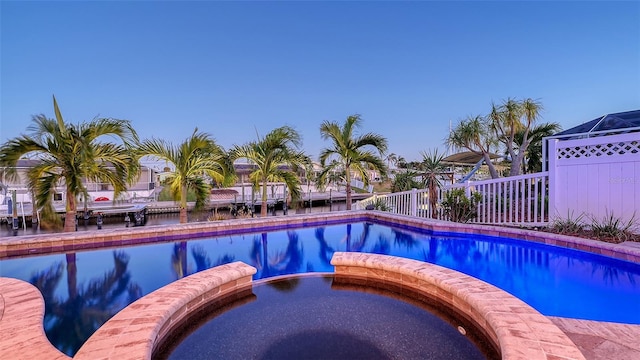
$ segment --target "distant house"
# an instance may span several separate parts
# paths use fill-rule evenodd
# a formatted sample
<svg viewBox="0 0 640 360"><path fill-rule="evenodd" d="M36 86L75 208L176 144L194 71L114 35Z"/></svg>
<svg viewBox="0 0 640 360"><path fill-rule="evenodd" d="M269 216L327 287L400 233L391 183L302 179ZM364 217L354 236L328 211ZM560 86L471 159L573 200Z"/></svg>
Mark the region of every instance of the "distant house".
<svg viewBox="0 0 640 360"><path fill-rule="evenodd" d="M40 160L18 160L16 168L19 178L15 181L11 181L6 175L6 168L0 168L0 204L6 204L8 198L13 190L16 190L16 202L32 203L32 197L27 188L27 174L28 170L37 164ZM156 175L154 170L142 165L138 179L125 193L121 194L119 200L147 199L153 196L154 191L156 187ZM97 200L107 199L110 201L114 200L114 194L113 187L109 184L86 181L85 186L89 194L88 201L92 202ZM54 203L62 203L65 198L65 188L63 184L59 184L53 196Z"/></svg>

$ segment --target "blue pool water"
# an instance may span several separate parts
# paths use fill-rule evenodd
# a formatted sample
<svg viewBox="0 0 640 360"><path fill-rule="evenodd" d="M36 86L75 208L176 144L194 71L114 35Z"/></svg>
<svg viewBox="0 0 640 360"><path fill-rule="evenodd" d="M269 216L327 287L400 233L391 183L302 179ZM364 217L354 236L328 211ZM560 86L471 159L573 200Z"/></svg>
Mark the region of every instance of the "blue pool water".
<svg viewBox="0 0 640 360"><path fill-rule="evenodd" d="M636 324L640 324L640 265L579 251L509 239L472 235L435 235L423 230L360 222L312 228L302 228L262 233L250 233L140 246L4 260L0 261L0 275L29 281L42 291L46 301L45 330L52 343L68 354L73 354L96 329L118 311L138 298L189 274L232 261L242 261L257 268L256 279L280 275L307 272L332 272L330 260L334 251L352 251L393 255L430 262L466 273L500 287L523 300L545 315Z"/></svg>

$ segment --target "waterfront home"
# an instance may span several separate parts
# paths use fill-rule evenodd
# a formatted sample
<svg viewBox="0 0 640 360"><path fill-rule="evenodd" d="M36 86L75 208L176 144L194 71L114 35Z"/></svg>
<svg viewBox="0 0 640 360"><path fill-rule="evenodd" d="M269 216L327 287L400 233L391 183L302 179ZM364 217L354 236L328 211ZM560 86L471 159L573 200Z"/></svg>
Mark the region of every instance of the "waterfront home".
<svg viewBox="0 0 640 360"><path fill-rule="evenodd" d="M28 190L27 185L27 173L29 169L39 162L36 160L18 160L17 167L18 179L14 181L7 177L5 168L0 168L0 204L7 204L8 199L12 196L12 191L16 190L16 202L32 203L32 196ZM140 166L139 175L137 181L129 187L127 191L120 196L119 200L135 201L137 199L152 199L157 186L155 169L144 166ZM113 187L109 184L86 181L85 186L88 191L89 196L86 200L90 202L99 201L110 201L114 200L114 195ZM54 204L62 204L65 198L65 189L62 183L58 185L54 194Z"/></svg>

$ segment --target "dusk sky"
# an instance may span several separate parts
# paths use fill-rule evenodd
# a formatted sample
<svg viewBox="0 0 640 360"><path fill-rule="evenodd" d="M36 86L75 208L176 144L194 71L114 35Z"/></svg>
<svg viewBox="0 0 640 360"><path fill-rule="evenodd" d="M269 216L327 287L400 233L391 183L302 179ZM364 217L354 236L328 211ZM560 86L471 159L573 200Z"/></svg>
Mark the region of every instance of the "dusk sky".
<svg viewBox="0 0 640 360"><path fill-rule="evenodd" d="M364 119L362 132L378 132L389 139L389 151L411 160L419 160L421 151L436 148L443 150L450 124L471 115L486 115L492 104L510 97L539 99L544 104L543 121L557 121L566 129L608 113L640 109L640 1L498 2L337 2L166 2L128 1L24 2L1 1L0 130L0 144L25 132L35 113L54 117L52 99L54 93L66 122L79 123L98 116L131 120L141 138L159 137L177 143L190 136L195 127L210 134L225 148L251 141L279 126L291 125L302 134L305 151L316 159L321 148L331 145L320 138L319 127L323 120L343 122L348 115L358 113Z"/></svg>

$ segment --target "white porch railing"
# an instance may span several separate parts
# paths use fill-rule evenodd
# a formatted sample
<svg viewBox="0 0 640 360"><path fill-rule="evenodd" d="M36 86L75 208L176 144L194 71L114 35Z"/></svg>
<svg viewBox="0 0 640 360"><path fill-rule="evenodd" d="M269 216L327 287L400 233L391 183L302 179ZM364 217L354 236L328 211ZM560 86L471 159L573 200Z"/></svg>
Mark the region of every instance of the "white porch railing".
<svg viewBox="0 0 640 360"><path fill-rule="evenodd" d="M376 195L360 201L354 204L354 209L364 210L370 205L382 204L390 212L402 215L424 217L431 217L432 213L429 204L428 189L413 189L408 191L380 195Z"/></svg>
<svg viewBox="0 0 640 360"><path fill-rule="evenodd" d="M397 214L447 220L441 205L445 193L453 189L464 189L468 197L473 192L480 193L482 196L478 206L476 217L469 222L485 224L543 225L548 223L548 172L543 172L518 176L449 185L443 187L439 190L435 210L430 205L428 189L415 190L374 196L357 203L355 209L366 209L367 205L383 204L390 212Z"/></svg>
<svg viewBox="0 0 640 360"><path fill-rule="evenodd" d="M445 187L445 191L455 188L464 188L468 197L471 192L477 192L483 195L478 206L477 217L469 222L488 224L514 224L543 225L548 223L548 172L537 173L503 178L449 185Z"/></svg>

